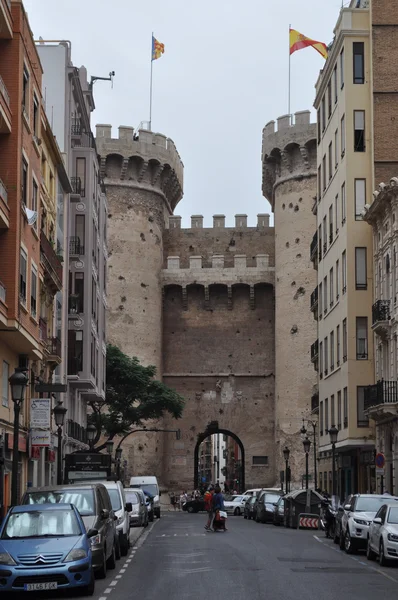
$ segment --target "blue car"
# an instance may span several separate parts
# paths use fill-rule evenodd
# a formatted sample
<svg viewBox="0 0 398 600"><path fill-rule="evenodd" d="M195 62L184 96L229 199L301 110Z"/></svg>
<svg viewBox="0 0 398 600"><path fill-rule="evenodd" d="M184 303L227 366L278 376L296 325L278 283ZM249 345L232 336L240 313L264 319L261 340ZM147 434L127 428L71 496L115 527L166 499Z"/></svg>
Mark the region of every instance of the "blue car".
<svg viewBox="0 0 398 600"><path fill-rule="evenodd" d="M90 543L89 538L99 534L96 530L86 531L82 518L74 505L69 504L16 505L10 509L0 528L0 591L37 591L76 588L85 595L93 596L95 584Z"/></svg>

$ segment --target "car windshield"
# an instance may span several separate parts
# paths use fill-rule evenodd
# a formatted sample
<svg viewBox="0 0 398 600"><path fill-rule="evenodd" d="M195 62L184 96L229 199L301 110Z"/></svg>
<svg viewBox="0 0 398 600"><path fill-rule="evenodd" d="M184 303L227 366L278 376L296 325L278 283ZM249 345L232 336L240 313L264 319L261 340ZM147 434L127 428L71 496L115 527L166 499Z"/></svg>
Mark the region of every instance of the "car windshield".
<svg viewBox="0 0 398 600"><path fill-rule="evenodd" d="M112 509L115 511L119 510L122 508L121 503L119 491L118 489L108 489L108 491L110 498L112 506Z"/></svg>
<svg viewBox="0 0 398 600"><path fill-rule="evenodd" d="M143 490L144 492L152 496L153 497L158 495L158 491L157 486L156 484L143 484L139 485L133 486Z"/></svg>
<svg viewBox="0 0 398 600"><path fill-rule="evenodd" d="M139 504L140 502L138 495L136 492L131 492L125 491L126 498L127 502L129 502L132 504Z"/></svg>
<svg viewBox="0 0 398 600"><path fill-rule="evenodd" d="M253 495L250 499L250 503L253 504L256 502L256 499Z"/></svg>
<svg viewBox="0 0 398 600"><path fill-rule="evenodd" d="M242 501L244 497L242 496L234 496L233 498L233 502L240 502Z"/></svg>
<svg viewBox="0 0 398 600"><path fill-rule="evenodd" d="M74 504L82 516L89 516L95 514L94 494L92 489L67 489L61 490L35 492L28 493L26 504L32 505L33 504L61 503Z"/></svg>
<svg viewBox="0 0 398 600"><path fill-rule="evenodd" d="M19 512L10 515L4 528L2 534L2 539L49 537L77 536L82 534L78 520L73 510L36 510L34 511Z"/></svg>
<svg viewBox="0 0 398 600"><path fill-rule="evenodd" d="M397 524L398 524L398 506L396 507L394 507L390 508L387 521L388 523Z"/></svg>
<svg viewBox="0 0 398 600"><path fill-rule="evenodd" d="M376 513L379 509L381 505L386 502L386 497L359 497L356 504L355 509L356 512L372 512Z"/></svg>
<svg viewBox="0 0 398 600"><path fill-rule="evenodd" d="M264 503L275 503L279 500L280 496L276 494L268 494L268 493L264 495L263 499Z"/></svg>

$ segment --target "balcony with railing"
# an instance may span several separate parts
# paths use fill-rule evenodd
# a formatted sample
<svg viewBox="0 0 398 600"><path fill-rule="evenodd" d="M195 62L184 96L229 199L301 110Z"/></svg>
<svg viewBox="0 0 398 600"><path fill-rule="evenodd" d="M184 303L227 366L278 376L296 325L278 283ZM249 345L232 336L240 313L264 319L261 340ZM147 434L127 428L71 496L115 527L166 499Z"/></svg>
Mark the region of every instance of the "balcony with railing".
<svg viewBox="0 0 398 600"><path fill-rule="evenodd" d="M70 238L69 247L69 251L70 257L83 256L84 254L84 246L81 242L79 237L74 236Z"/></svg>
<svg viewBox="0 0 398 600"><path fill-rule="evenodd" d="M44 276L45 282L50 288L54 294L62 289L62 282L63 272L62 263L59 257L56 253L52 245L45 235L43 231L41 233L40 239L41 261L44 267Z"/></svg>
<svg viewBox="0 0 398 600"><path fill-rule="evenodd" d="M398 381L391 381L379 380L376 384L365 387L364 394L364 407L365 411L371 411L373 419L376 416L372 413L375 413L386 416L386 413L392 412L394 416L397 414L398 394Z"/></svg>
<svg viewBox="0 0 398 600"><path fill-rule="evenodd" d="M71 136L74 137L79 137L83 132L82 124L80 118L73 117L71 120Z"/></svg>
<svg viewBox="0 0 398 600"><path fill-rule="evenodd" d="M390 315L390 300L378 300L373 304L372 309L372 328L376 334L381 335L385 334L387 332L391 316Z"/></svg>
<svg viewBox="0 0 398 600"><path fill-rule="evenodd" d="M310 301L310 309L314 314L314 318L317 319L318 317L318 287L315 287L315 288L311 294Z"/></svg>
<svg viewBox="0 0 398 600"><path fill-rule="evenodd" d="M313 363L318 361L319 349L319 342L317 339L311 346L311 362L313 362Z"/></svg>
<svg viewBox="0 0 398 600"><path fill-rule="evenodd" d="M318 248L318 234L319 233L315 232L310 245L310 260L314 262L316 261Z"/></svg>
<svg viewBox="0 0 398 600"><path fill-rule="evenodd" d="M75 177L71 177L72 194L71 192L70 197L71 202L78 202L82 199L80 198L85 196L85 190L83 189L82 182L81 178L79 177L73 176Z"/></svg>
<svg viewBox="0 0 398 600"><path fill-rule="evenodd" d="M87 442L86 431L84 427L78 423L72 420L68 420L67 425L67 433L68 437L70 437L81 442L85 443Z"/></svg>
<svg viewBox="0 0 398 600"><path fill-rule="evenodd" d="M48 339L47 347L49 354L47 361L57 364L61 364L62 352L62 347L61 340L57 337L52 337Z"/></svg>

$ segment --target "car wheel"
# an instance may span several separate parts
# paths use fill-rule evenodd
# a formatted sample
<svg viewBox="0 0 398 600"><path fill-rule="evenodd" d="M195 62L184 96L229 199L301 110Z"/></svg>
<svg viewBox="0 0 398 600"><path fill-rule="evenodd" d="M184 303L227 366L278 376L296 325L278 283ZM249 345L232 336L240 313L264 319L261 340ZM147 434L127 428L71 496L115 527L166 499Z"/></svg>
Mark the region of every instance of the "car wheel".
<svg viewBox="0 0 398 600"><path fill-rule="evenodd" d="M120 544L121 554L122 556L126 556L128 552L128 535L122 534L121 538L120 539Z"/></svg>
<svg viewBox="0 0 398 600"><path fill-rule="evenodd" d="M387 558L386 560L384 549L384 544L382 539L380 540L379 551L379 562L380 566L385 567L383 566L388 566L389 562Z"/></svg>
<svg viewBox="0 0 398 600"><path fill-rule="evenodd" d="M342 530L340 531L339 542L339 546L341 550L344 550L344 536Z"/></svg>
<svg viewBox="0 0 398 600"><path fill-rule="evenodd" d="M238 508L237 507L234 511L234 516L240 516L240 509Z"/></svg>
<svg viewBox="0 0 398 600"><path fill-rule="evenodd" d="M107 570L107 564L106 560L105 549L104 549L102 566L100 568L97 572L98 578L102 579L106 578Z"/></svg>
<svg viewBox="0 0 398 600"><path fill-rule="evenodd" d="M366 556L369 561L375 560L376 556L375 552L371 549L369 537L368 538L367 545Z"/></svg>
<svg viewBox="0 0 398 600"><path fill-rule="evenodd" d="M194 507L193 506L189 506L187 510L187 512L192 514L192 513L196 512L194 510Z"/></svg>
<svg viewBox="0 0 398 600"><path fill-rule="evenodd" d="M91 572L90 583L86 586L80 589L79 591L81 590L82 595L87 597L89 596L93 596L95 591L95 579L93 570L91 570Z"/></svg>
<svg viewBox="0 0 398 600"><path fill-rule="evenodd" d="M256 523L259 523L260 521L259 517L256 515L255 519Z"/></svg>
<svg viewBox="0 0 398 600"><path fill-rule="evenodd" d="M149 517L149 521L152 522L154 521L154 518L152 510L151 513Z"/></svg>
<svg viewBox="0 0 398 600"><path fill-rule="evenodd" d="M350 535L349 530L347 529L344 540L344 548L346 553L349 554L353 554L355 553L355 549L354 542L351 536Z"/></svg>
<svg viewBox="0 0 398 600"><path fill-rule="evenodd" d="M114 569L116 566L116 540L113 546L111 554L107 561L107 568L110 570Z"/></svg>

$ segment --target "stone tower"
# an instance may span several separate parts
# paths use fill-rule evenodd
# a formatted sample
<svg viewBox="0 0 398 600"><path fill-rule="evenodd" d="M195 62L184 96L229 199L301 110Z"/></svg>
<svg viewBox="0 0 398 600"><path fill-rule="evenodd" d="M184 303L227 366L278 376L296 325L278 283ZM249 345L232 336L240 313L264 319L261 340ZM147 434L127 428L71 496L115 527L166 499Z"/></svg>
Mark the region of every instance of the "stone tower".
<svg viewBox="0 0 398 600"><path fill-rule="evenodd" d="M108 233L109 266L108 273L108 341L116 345L129 356L137 356L143 365L156 365L158 379L162 378L162 297L161 274L163 259L163 233L169 218L183 195L183 164L172 140L163 135L143 130L135 134L132 127L119 126L119 138L113 139L111 135L111 125L97 125L96 143L101 162L101 173L106 187L109 206ZM131 437L134 457L130 449L129 463L137 473L145 460L145 468L157 473L161 472L162 451L162 437L154 434L142 434Z"/></svg>
<svg viewBox="0 0 398 600"><path fill-rule="evenodd" d="M302 425L302 418L311 418L312 404L311 399L317 395L315 371L310 359L310 348L317 336L316 322L310 311L310 296L317 284L316 272L313 268L309 254L310 243L316 228L316 191L316 124L310 124L310 111L303 111L295 113L295 124L290 126L290 116L286 115L277 119L277 132L274 120L267 124L263 131L262 155L263 173L262 187L264 195L271 203L275 218L275 359L276 371L275 394L275 430L277 455L279 459L279 470L284 468L282 451L285 446L289 446L292 482L300 482L305 470L305 456L299 431Z"/></svg>

